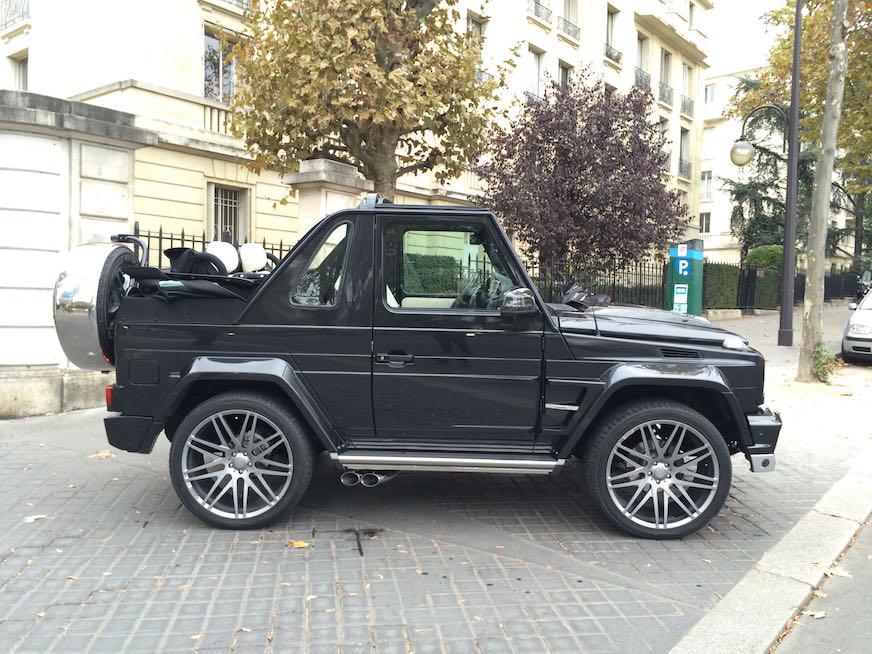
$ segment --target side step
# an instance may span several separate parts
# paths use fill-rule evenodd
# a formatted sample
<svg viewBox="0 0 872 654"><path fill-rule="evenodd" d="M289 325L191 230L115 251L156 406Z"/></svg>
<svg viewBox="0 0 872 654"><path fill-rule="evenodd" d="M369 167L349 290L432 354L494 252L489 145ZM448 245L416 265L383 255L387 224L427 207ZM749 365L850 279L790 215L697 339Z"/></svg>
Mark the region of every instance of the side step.
<svg viewBox="0 0 872 654"><path fill-rule="evenodd" d="M331 458L347 470L429 471L440 472L474 472L528 474L547 474L564 463L564 459L555 459L550 457L514 458L487 456L420 454L345 453L341 454L331 453Z"/></svg>

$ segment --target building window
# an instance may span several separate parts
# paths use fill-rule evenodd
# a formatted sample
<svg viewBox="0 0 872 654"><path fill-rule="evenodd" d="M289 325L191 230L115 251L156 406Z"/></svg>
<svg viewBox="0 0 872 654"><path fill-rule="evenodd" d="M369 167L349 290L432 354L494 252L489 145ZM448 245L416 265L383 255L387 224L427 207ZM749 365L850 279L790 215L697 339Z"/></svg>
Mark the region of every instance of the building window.
<svg viewBox="0 0 872 654"><path fill-rule="evenodd" d="M606 44L614 48L616 40L616 26L618 14L618 10L610 6L607 9L606 40Z"/></svg>
<svg viewBox="0 0 872 654"><path fill-rule="evenodd" d="M569 85L572 71L572 67L560 61L559 66L559 85L565 87Z"/></svg>
<svg viewBox="0 0 872 654"><path fill-rule="evenodd" d="M672 54L668 51L662 48L661 53L660 78L661 83L667 85L671 85Z"/></svg>
<svg viewBox="0 0 872 654"><path fill-rule="evenodd" d="M704 212L699 214L699 223L700 233L707 234L711 232L711 212Z"/></svg>
<svg viewBox="0 0 872 654"><path fill-rule="evenodd" d="M708 201L712 200L712 171L702 171L701 176L701 200Z"/></svg>
<svg viewBox="0 0 872 654"><path fill-rule="evenodd" d="M692 99L694 95L694 73L693 68L690 64L682 63L682 79L684 95Z"/></svg>
<svg viewBox="0 0 872 654"><path fill-rule="evenodd" d="M229 56L233 47L232 43L223 42L213 35L207 32L205 36L204 47L204 97L228 104L232 97L235 80L235 60Z"/></svg>
<svg viewBox="0 0 872 654"><path fill-rule="evenodd" d="M467 32L471 33L480 37L484 37L484 22L478 17L468 13L467 18Z"/></svg>
<svg viewBox="0 0 872 654"><path fill-rule="evenodd" d="M637 68L642 71L648 71L649 41L647 37L640 33L637 33Z"/></svg>
<svg viewBox="0 0 872 654"><path fill-rule="evenodd" d="M212 189L213 203L213 239L239 244L246 242L248 234L246 222L246 211L245 200L247 192L243 189L214 185Z"/></svg>
<svg viewBox="0 0 872 654"><path fill-rule="evenodd" d="M680 134L679 147L679 176L687 179L691 179L692 169L690 159L690 131L682 127Z"/></svg>
<svg viewBox="0 0 872 654"><path fill-rule="evenodd" d="M26 56L14 60L15 84L15 89L19 91L28 91L28 57Z"/></svg>
<svg viewBox="0 0 872 654"><path fill-rule="evenodd" d="M705 104L709 105L714 103L716 95L715 93L716 89L716 84L707 84L705 87Z"/></svg>
<svg viewBox="0 0 872 654"><path fill-rule="evenodd" d="M689 2L688 7L688 28L691 29L694 27L695 21L695 5L693 2Z"/></svg>
<svg viewBox="0 0 872 654"><path fill-rule="evenodd" d="M543 62L543 52L530 47L529 52L528 93L536 99L541 99L541 94L542 66Z"/></svg>

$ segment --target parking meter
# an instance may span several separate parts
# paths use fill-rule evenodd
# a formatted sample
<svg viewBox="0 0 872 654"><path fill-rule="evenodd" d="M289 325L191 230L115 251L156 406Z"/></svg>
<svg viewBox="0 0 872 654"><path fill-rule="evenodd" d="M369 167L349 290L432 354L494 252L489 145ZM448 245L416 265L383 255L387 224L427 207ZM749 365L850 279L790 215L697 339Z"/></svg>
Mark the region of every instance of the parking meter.
<svg viewBox="0 0 872 654"><path fill-rule="evenodd" d="M669 263L667 277L667 309L681 314L701 315L702 311L703 255L703 241L699 239L693 239L686 242L669 246Z"/></svg>

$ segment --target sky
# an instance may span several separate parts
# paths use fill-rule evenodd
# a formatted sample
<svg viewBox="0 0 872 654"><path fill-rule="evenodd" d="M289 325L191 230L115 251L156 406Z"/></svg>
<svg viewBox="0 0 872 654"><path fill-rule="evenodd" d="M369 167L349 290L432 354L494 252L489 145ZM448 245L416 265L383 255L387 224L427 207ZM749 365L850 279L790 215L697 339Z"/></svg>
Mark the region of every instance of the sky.
<svg viewBox="0 0 872 654"><path fill-rule="evenodd" d="M760 18L768 12L786 4L786 0L715 0L715 6L707 15L709 46L709 75L714 75L750 69L765 65L773 40L772 31Z"/></svg>

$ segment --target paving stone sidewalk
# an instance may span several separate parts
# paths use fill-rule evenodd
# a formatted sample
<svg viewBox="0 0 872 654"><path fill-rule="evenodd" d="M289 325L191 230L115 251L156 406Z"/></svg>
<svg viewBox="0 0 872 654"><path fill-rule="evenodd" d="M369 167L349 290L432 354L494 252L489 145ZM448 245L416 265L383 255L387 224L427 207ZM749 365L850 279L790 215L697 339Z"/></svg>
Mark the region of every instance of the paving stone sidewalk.
<svg viewBox="0 0 872 654"><path fill-rule="evenodd" d="M100 454L106 447L99 410L0 423L0 459L7 463L0 484L0 590L0 650L30 652L174 651L443 652L607 652L668 650L838 479L858 442L871 436L858 429L856 418L865 407L861 391L872 389L872 368L846 368L831 388L792 385L775 367L768 396L782 407L787 427L780 448L777 472L752 476L741 456L734 458L734 486L725 508L706 530L681 541L645 541L627 537L607 524L581 491L578 467L571 465L549 477L409 473L375 489L343 488L326 460L288 523L263 531L233 532L214 530L196 521L177 501L166 472L167 443L162 438L152 455Z"/></svg>

